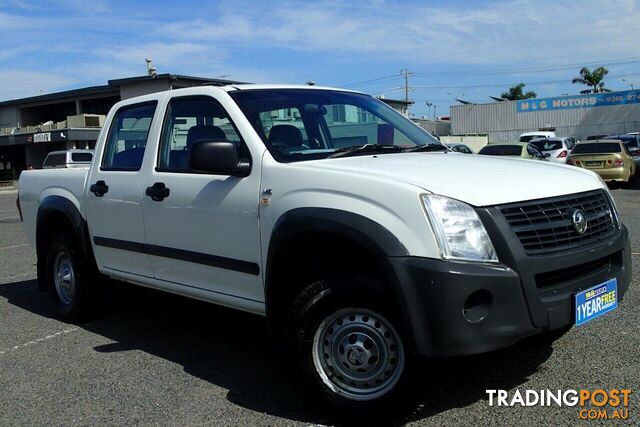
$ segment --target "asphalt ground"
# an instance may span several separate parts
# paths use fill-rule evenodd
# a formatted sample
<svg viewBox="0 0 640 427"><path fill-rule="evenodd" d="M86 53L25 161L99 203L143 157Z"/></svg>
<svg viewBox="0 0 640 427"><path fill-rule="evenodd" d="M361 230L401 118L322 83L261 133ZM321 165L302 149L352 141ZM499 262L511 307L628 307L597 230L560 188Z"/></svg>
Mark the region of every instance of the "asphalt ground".
<svg viewBox="0 0 640 427"><path fill-rule="evenodd" d="M263 318L128 285L114 284L115 296L105 314L90 323L72 325L56 320L46 293L37 292L34 251L27 245L15 208L15 192L0 192L0 425L158 424L191 425L213 424L250 425L331 424L347 422L325 412L293 369L280 361L280 353L267 334ZM376 424L463 425L613 425L614 421L580 421L576 407L489 407L487 389L525 390L530 389L633 389L626 425L640 425L640 292L637 272L620 308L582 327L576 327L552 344L529 340L510 348L484 355L446 360L423 360L404 403L388 413L388 418L380 418ZM613 193L623 220L631 231L634 271L640 270L640 184L633 189L615 189Z"/></svg>

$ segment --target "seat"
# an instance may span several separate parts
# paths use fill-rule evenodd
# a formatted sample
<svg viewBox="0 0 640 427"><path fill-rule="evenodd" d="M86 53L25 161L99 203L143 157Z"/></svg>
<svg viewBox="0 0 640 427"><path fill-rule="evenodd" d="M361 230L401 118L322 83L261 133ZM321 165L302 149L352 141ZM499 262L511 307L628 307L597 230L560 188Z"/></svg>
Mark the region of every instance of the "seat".
<svg viewBox="0 0 640 427"><path fill-rule="evenodd" d="M139 169L141 166L144 154L145 147L143 146L124 150L115 154L113 160L112 168L133 169Z"/></svg>
<svg viewBox="0 0 640 427"><path fill-rule="evenodd" d="M296 126L283 124L279 124L272 127L269 134L269 143L273 146L279 148L297 148L303 146L303 137L301 131Z"/></svg>
<svg viewBox="0 0 640 427"><path fill-rule="evenodd" d="M227 140L226 135L222 129L216 126L210 125L197 125L191 127L187 133L186 144L186 149L181 151L172 150L170 154L169 163L169 169L189 169L189 157L191 149L195 143L203 141L218 140Z"/></svg>

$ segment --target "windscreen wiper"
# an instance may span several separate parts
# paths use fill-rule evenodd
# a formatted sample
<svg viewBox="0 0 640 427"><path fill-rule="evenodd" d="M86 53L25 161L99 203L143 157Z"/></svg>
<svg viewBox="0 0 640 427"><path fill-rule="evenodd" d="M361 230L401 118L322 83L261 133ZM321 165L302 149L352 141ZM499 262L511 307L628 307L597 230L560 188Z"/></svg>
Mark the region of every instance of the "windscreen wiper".
<svg viewBox="0 0 640 427"><path fill-rule="evenodd" d="M447 147L441 144L429 143L430 144L418 145L420 146L406 148L401 151L405 152L424 152L441 151L448 152L449 150Z"/></svg>
<svg viewBox="0 0 640 427"><path fill-rule="evenodd" d="M354 156L366 154L374 154L395 153L403 151L402 147L395 145L371 144L367 144L363 145L358 145L345 147L337 149L334 153L328 156L328 158L333 158Z"/></svg>

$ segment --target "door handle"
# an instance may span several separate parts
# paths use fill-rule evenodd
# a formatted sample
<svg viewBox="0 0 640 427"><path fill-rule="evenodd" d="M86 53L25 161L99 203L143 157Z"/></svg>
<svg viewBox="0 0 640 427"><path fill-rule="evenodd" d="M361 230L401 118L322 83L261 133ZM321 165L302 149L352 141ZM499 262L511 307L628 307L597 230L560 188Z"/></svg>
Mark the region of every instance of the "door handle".
<svg viewBox="0 0 640 427"><path fill-rule="evenodd" d="M102 197L105 193L107 193L109 189L109 186L102 180L100 180L90 186L90 192L94 193L94 195L98 197Z"/></svg>
<svg viewBox="0 0 640 427"><path fill-rule="evenodd" d="M162 201L164 198L169 197L170 189L166 187L164 183L160 182L155 182L151 187L147 187L145 192L146 196L151 197L153 201Z"/></svg>

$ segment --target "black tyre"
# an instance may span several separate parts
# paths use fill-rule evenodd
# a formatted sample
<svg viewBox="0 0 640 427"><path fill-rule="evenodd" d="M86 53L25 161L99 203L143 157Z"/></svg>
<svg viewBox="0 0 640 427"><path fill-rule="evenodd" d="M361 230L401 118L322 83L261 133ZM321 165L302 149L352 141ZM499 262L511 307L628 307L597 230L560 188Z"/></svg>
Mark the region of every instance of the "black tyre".
<svg viewBox="0 0 640 427"><path fill-rule="evenodd" d="M318 281L307 287L294 302L290 317L290 324L294 327L291 334L301 357L303 368L315 390L323 396L333 410L374 414L384 410L401 393L408 368L409 360L398 322L390 311L382 308L381 299L372 298L368 291L351 294L345 292L325 281Z"/></svg>
<svg viewBox="0 0 640 427"><path fill-rule="evenodd" d="M90 265L78 249L74 240L68 236L60 235L53 239L47 252L46 261L46 284L56 313L63 319L67 321L75 321L84 320L96 311L97 305L97 294L99 283L99 274Z"/></svg>

